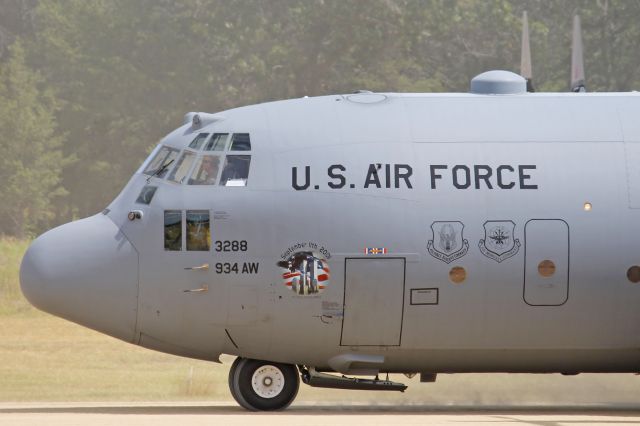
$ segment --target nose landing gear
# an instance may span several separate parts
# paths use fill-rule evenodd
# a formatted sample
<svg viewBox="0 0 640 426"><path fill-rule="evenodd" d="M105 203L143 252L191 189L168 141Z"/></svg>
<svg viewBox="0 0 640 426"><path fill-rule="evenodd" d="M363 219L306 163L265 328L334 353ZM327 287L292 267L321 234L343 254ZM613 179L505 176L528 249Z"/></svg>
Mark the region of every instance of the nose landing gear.
<svg viewBox="0 0 640 426"><path fill-rule="evenodd" d="M297 368L293 365L241 358L237 358L232 365L229 374L229 386L232 395L239 405L251 411L267 411L283 409L290 405L297 394L299 387L299 377Z"/></svg>

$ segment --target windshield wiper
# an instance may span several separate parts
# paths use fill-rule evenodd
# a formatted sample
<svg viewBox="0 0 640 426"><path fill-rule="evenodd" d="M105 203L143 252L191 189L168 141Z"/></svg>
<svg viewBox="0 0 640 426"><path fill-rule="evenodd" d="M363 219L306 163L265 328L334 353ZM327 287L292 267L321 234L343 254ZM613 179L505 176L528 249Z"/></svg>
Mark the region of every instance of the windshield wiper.
<svg viewBox="0 0 640 426"><path fill-rule="evenodd" d="M171 159L171 160L164 164L149 176L146 181L148 184L152 177L160 175L163 172L174 162L174 159Z"/></svg>

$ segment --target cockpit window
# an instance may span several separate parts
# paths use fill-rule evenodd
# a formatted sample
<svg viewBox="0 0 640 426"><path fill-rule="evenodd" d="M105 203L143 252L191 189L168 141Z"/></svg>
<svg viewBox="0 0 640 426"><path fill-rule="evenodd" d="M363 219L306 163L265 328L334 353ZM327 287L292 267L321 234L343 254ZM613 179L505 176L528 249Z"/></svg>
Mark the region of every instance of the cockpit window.
<svg viewBox="0 0 640 426"><path fill-rule="evenodd" d="M207 143L204 148L205 151L224 151L229 137L229 133L214 133L210 140Z"/></svg>
<svg viewBox="0 0 640 426"><path fill-rule="evenodd" d="M199 133L193 140L188 147L197 150L199 150L209 135L209 133Z"/></svg>
<svg viewBox="0 0 640 426"><path fill-rule="evenodd" d="M220 184L222 186L246 186L248 177L251 157L250 155L227 155L225 162L224 169L222 173Z"/></svg>
<svg viewBox="0 0 640 426"><path fill-rule="evenodd" d="M143 173L147 175L155 175L160 178L163 178L166 174L168 170L167 166L170 162L175 161L178 155L179 150L172 148L166 147L161 147L161 149L156 155L146 168Z"/></svg>
<svg viewBox="0 0 640 426"><path fill-rule="evenodd" d="M192 164L195 157L194 153L189 151L185 151L178 161L178 162L168 177L168 179L177 183L182 183L187 175L190 169Z"/></svg>
<svg viewBox="0 0 640 426"><path fill-rule="evenodd" d="M158 187L154 186L150 186L148 185L143 187L137 199L136 198L136 203L141 204L149 205L153 198Z"/></svg>
<svg viewBox="0 0 640 426"><path fill-rule="evenodd" d="M191 185L215 185L217 179L220 166L220 157L217 155L203 155L197 159L196 163L191 176L188 182Z"/></svg>
<svg viewBox="0 0 640 426"><path fill-rule="evenodd" d="M230 150L233 151L251 151L251 146L250 137L249 133L234 133L233 136L232 142Z"/></svg>
<svg viewBox="0 0 640 426"><path fill-rule="evenodd" d="M187 251L208 251L210 247L210 243L211 239L210 234L210 228L209 211L205 210L187 210L186 215L186 245Z"/></svg>
<svg viewBox="0 0 640 426"><path fill-rule="evenodd" d="M164 249L167 251L180 251L182 248L182 212L179 210L164 210Z"/></svg>

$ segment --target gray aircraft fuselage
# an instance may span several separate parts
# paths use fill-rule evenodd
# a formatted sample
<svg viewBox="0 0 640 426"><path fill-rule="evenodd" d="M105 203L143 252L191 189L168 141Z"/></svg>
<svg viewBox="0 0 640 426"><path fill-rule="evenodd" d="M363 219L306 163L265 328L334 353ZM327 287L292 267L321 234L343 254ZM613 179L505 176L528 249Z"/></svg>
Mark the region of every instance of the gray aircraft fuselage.
<svg viewBox="0 0 640 426"><path fill-rule="evenodd" d="M358 93L279 101L225 111L195 125L190 121L167 136L104 213L53 229L35 240L23 260L21 279L24 294L38 308L134 344L177 355L216 361L221 353L350 373L366 372L640 372L640 285L635 266L640 264L640 94L525 94L507 95ZM181 156L189 150L195 159L208 153L188 147L197 135L250 134L250 149L217 151L220 171L231 156L250 156L249 176L232 184L189 184L196 170L178 170ZM180 151L161 177L144 172L163 146ZM145 185L157 188L149 204L136 202ZM174 172L185 179L175 182L167 178Z"/></svg>

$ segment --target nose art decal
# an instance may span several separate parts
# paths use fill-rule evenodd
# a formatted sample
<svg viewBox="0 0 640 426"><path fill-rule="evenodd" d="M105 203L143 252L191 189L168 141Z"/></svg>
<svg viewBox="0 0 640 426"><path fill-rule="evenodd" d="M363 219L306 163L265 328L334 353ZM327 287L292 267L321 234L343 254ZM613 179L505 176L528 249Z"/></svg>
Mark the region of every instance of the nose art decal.
<svg viewBox="0 0 640 426"><path fill-rule="evenodd" d="M327 261L320 253L313 251L297 251L284 260L279 261L277 264L282 270L282 277L284 285L290 287L295 294L303 296L320 294L329 284L330 280L330 272Z"/></svg>

